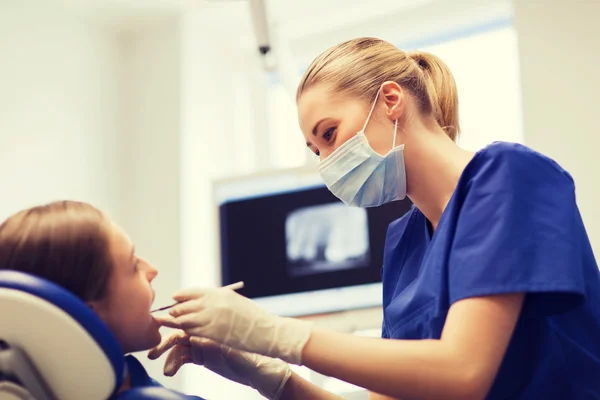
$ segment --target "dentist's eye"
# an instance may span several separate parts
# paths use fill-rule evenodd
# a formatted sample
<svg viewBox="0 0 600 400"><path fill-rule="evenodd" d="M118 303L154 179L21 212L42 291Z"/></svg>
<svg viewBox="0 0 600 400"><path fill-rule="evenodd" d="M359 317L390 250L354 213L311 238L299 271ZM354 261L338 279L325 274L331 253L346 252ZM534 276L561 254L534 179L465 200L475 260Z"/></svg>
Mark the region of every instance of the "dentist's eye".
<svg viewBox="0 0 600 400"><path fill-rule="evenodd" d="M323 134L323 138L328 142L330 141L332 137L335 132L335 128L330 128Z"/></svg>

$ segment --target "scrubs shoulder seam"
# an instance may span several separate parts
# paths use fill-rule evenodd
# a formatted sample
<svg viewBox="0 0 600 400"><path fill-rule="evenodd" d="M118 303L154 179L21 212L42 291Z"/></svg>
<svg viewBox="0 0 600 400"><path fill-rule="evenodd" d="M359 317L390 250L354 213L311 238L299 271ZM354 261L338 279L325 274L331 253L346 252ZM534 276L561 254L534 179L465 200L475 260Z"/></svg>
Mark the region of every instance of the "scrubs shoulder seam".
<svg viewBox="0 0 600 400"><path fill-rule="evenodd" d="M572 176L555 160L533 149L522 144L516 143L497 142L490 145L498 144L501 149L486 155L491 158L499 158L510 165L514 165L510 158L511 156L522 157L529 161L533 158L542 164L545 164L568 179L569 183L574 183ZM481 153L486 153L486 148L484 148Z"/></svg>
<svg viewBox="0 0 600 400"><path fill-rule="evenodd" d="M470 293L462 293L459 297L454 298L450 295L450 305L460 300L475 297L499 294L522 292L526 293L547 292L559 292L579 294L585 296L585 288L575 288L567 282L559 284L553 282L552 284L542 283L533 283L509 285L490 287L479 287L471 289Z"/></svg>

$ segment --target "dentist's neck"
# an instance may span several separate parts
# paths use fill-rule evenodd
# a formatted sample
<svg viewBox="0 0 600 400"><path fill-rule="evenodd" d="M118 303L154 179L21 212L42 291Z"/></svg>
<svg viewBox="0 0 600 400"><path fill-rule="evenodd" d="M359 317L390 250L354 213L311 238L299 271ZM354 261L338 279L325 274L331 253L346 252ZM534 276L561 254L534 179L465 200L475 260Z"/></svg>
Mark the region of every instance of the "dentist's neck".
<svg viewBox="0 0 600 400"><path fill-rule="evenodd" d="M426 217L430 222L435 230L446 207L457 185L459 179L466 166L473 157L474 153L466 151L460 148L438 127L433 128L425 126L421 121L412 121L411 126L407 127L406 132L404 153L407 182L407 195L416 206Z"/></svg>

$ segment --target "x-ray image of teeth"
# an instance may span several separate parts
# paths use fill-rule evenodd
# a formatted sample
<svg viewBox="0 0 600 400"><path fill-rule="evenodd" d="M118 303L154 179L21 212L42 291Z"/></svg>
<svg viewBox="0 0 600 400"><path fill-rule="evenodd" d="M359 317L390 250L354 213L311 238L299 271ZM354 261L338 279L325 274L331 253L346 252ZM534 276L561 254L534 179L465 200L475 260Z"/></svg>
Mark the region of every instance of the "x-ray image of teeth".
<svg viewBox="0 0 600 400"><path fill-rule="evenodd" d="M320 273L346 269L360 268L368 265L369 251L368 219L366 210L361 208L349 207L343 204L329 204L299 209L289 214L286 220L286 232L288 273L292 276L310 275Z"/></svg>

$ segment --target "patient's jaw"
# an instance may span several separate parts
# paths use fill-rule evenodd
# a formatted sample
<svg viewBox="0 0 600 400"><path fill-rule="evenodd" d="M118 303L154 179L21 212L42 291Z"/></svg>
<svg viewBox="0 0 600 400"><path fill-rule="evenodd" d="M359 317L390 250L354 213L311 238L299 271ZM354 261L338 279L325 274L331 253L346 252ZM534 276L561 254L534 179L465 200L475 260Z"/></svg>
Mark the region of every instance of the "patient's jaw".
<svg viewBox="0 0 600 400"><path fill-rule="evenodd" d="M136 255L133 246L125 233L115 223L110 223L108 227L109 247L113 261L113 269L108 286L107 296L99 301L91 302L90 305L109 327L123 348L124 353L146 350L156 346L160 341L159 325L151 315L150 309L154 299L154 292L151 286L151 282L157 275L156 269L147 262Z"/></svg>

